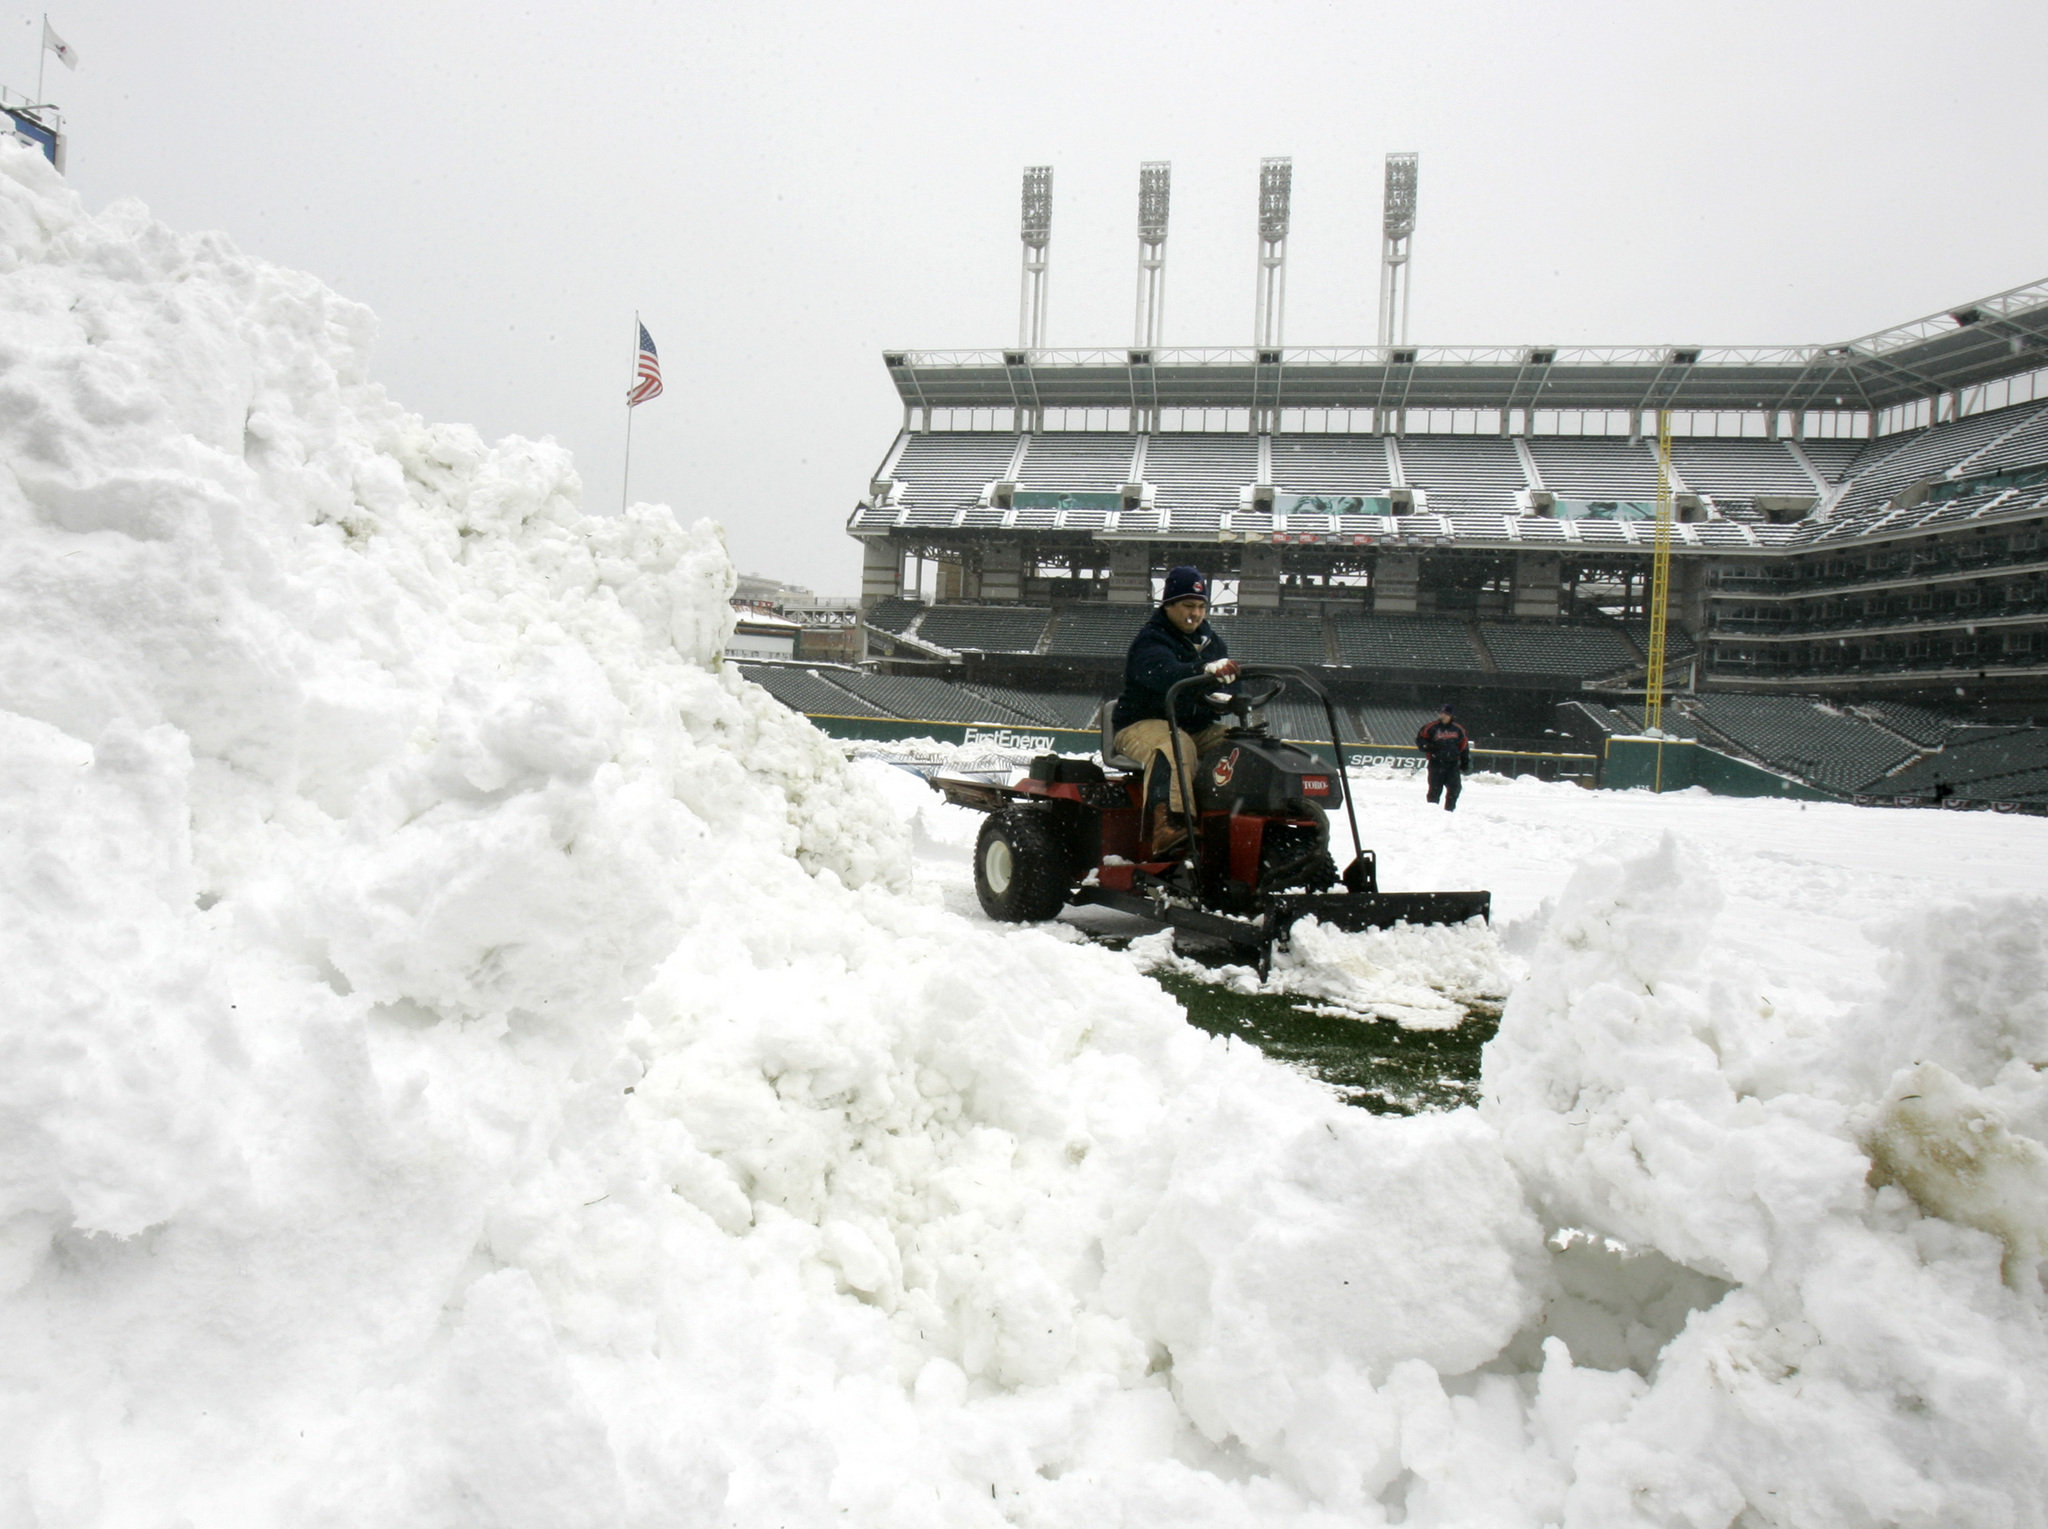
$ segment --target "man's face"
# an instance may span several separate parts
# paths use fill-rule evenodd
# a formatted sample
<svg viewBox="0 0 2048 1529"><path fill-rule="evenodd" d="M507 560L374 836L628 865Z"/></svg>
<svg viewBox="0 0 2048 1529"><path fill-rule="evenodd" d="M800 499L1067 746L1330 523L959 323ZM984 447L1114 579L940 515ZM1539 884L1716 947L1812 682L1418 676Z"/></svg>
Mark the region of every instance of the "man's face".
<svg viewBox="0 0 2048 1529"><path fill-rule="evenodd" d="M1206 617L1207 607L1206 601L1199 597L1184 597L1166 606L1167 614L1176 627L1186 633L1191 634L1198 629Z"/></svg>
<svg viewBox="0 0 2048 1529"><path fill-rule="evenodd" d="M1447 708L1440 712L1439 717L1439 722L1450 723L1453 719L1453 713Z"/></svg>

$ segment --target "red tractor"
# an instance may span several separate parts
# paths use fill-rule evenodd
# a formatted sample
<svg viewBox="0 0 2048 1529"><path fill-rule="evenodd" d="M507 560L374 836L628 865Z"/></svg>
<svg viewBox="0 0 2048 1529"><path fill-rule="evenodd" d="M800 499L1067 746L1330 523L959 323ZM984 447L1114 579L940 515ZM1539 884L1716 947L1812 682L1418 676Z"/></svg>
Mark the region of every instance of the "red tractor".
<svg viewBox="0 0 2048 1529"><path fill-rule="evenodd" d="M1101 708L1101 763L1046 754L1034 760L1027 775L1008 787L936 776L929 783L951 802L989 813L975 851L976 890L983 910L994 919L1022 922L1052 919L1068 904L1109 907L1247 950L1264 970L1274 946L1305 915L1351 931L1400 923L1450 923L1490 917L1490 892L1380 892L1373 852L1361 850L1340 875L1331 853L1328 809L1342 804L1357 845L1357 820L1342 763L1340 732L1327 690L1307 671L1293 666L1244 666L1239 695L1211 698L1235 719L1226 737L1195 760L1178 760L1182 777L1193 781L1197 819L1181 842L1160 851L1148 842L1143 763L1115 753L1110 704ZM1293 681L1321 699L1335 764L1270 735L1262 711ZM1171 687L1167 713L1187 687L1214 682L1200 674Z"/></svg>

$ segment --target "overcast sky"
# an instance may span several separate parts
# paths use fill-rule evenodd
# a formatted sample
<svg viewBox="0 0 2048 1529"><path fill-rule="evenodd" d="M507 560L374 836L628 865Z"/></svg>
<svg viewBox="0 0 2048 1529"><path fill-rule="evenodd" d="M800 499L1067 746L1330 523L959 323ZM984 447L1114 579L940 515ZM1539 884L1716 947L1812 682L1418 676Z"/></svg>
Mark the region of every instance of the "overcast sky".
<svg viewBox="0 0 2048 1529"><path fill-rule="evenodd" d="M1164 339L1170 344L1250 343L1258 159L1286 153L1296 161L1286 337L1293 345L1372 342L1383 154L1421 152L1411 338L1422 343L1802 342L1845 338L2048 275L2040 80L2048 55L2048 7L2040 4L1452 4L836 4L353 0L349 5L61 0L49 19L82 58L75 75L50 62L47 93L67 111L71 181L94 209L132 195L179 230L223 229L253 254L314 272L382 317L376 372L408 408L484 432L552 435L574 449L592 510L618 505L632 316L639 309L661 348L667 394L635 412L633 496L722 519L741 567L839 594L858 590L859 549L840 529L900 420L880 351L1011 344L1016 328L1018 174L1026 163L1055 165L1048 343L1123 346L1133 324L1136 166L1160 157L1175 167ZM40 12L0 0L0 83L34 88Z"/></svg>

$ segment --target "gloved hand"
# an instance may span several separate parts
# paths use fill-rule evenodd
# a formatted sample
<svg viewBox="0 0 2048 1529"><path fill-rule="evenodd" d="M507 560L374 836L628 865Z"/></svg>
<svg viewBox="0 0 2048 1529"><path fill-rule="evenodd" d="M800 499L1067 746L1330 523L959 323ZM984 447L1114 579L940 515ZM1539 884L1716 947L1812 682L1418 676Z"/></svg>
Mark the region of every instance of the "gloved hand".
<svg viewBox="0 0 2048 1529"><path fill-rule="evenodd" d="M1461 767L1461 773L1466 774L1471 773L1472 766L1469 757L1462 760Z"/></svg>
<svg viewBox="0 0 2048 1529"><path fill-rule="evenodd" d="M1224 682L1230 682L1238 677L1240 670L1235 660L1223 658L1204 665L1204 672Z"/></svg>

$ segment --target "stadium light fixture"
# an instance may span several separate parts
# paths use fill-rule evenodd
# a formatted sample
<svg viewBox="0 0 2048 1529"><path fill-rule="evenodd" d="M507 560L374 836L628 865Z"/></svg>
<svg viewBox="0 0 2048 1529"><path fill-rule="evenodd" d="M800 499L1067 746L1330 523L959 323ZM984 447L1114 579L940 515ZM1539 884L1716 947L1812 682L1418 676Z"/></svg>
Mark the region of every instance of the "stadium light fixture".
<svg viewBox="0 0 2048 1529"><path fill-rule="evenodd" d="M1046 308L1047 268L1052 204L1052 166L1030 166L1023 171L1020 236L1023 249L1022 293L1020 299L1019 347L1030 351L1044 348Z"/></svg>
<svg viewBox="0 0 2048 1529"><path fill-rule="evenodd" d="M1388 154L1384 165L1383 250L1379 304L1378 343L1382 348L1406 342L1408 337L1409 265L1418 206L1419 155L1411 152Z"/></svg>
<svg viewBox="0 0 2048 1529"><path fill-rule="evenodd" d="M1023 174L1021 230L1022 242L1029 247L1043 250L1049 245L1051 213L1052 166L1033 166L1026 168Z"/></svg>
<svg viewBox="0 0 2048 1529"><path fill-rule="evenodd" d="M1167 236L1169 215L1171 166L1168 161L1148 161L1140 164L1139 239L1146 244L1163 244Z"/></svg>
<svg viewBox="0 0 2048 1529"><path fill-rule="evenodd" d="M1151 350L1160 343L1163 315L1164 264L1170 205L1170 162L1149 160L1140 165L1138 220L1139 255L1135 347Z"/></svg>
<svg viewBox="0 0 2048 1529"><path fill-rule="evenodd" d="M1277 348L1281 346L1284 317L1285 249L1291 217L1292 162L1290 157L1270 157L1261 160L1258 210L1259 248L1254 334L1256 348Z"/></svg>

